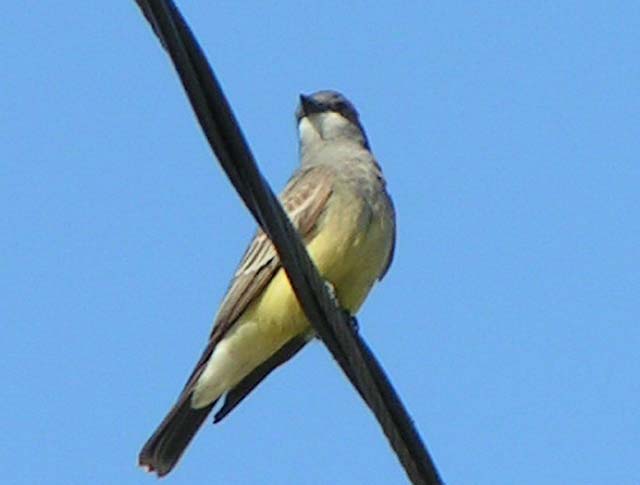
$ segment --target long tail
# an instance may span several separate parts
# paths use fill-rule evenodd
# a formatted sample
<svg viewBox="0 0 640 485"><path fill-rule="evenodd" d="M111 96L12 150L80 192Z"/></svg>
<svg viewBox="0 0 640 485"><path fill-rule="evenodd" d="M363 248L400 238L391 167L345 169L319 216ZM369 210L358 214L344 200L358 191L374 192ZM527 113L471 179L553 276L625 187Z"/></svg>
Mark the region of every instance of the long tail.
<svg viewBox="0 0 640 485"><path fill-rule="evenodd" d="M139 455L139 464L144 467L150 472L155 472L160 477L169 473L177 463L186 448L214 406L216 401L201 409L195 409L191 407L191 392L184 392L178 401L143 447Z"/></svg>

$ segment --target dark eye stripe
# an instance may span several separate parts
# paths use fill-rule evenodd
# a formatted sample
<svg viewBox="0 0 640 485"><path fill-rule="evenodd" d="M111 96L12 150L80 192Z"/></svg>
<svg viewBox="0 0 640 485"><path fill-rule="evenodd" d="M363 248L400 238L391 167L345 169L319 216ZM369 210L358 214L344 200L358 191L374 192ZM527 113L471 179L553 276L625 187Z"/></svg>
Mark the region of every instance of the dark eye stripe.
<svg viewBox="0 0 640 485"><path fill-rule="evenodd" d="M333 106L331 110L340 114L347 119L354 123L358 123L358 118L357 114L354 109L350 106L343 102L340 102Z"/></svg>

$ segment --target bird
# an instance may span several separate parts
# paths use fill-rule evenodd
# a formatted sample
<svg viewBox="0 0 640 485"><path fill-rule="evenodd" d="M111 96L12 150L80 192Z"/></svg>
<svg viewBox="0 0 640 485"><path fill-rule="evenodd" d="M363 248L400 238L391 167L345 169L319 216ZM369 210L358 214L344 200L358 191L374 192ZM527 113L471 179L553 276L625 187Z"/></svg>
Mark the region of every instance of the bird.
<svg viewBox="0 0 640 485"><path fill-rule="evenodd" d="M375 283L385 276L393 260L396 236L395 210L380 166L372 154L368 140L354 105L340 92L325 90L301 96L296 115L298 130L300 164L279 196L281 204L302 239L311 258L342 309L350 315L355 315ZM244 254L217 313L206 347L172 408L140 451L139 465L162 478L172 470L199 429L218 401L224 399L214 416L214 423L221 421L270 373L298 353L315 335L295 295L271 241L262 230L258 230Z"/></svg>

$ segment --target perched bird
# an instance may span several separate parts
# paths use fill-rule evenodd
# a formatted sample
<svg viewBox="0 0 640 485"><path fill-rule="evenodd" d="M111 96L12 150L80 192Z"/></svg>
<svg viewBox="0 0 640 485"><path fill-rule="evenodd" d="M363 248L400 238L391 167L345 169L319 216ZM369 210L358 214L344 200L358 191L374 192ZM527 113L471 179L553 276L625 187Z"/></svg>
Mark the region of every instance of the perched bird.
<svg viewBox="0 0 640 485"><path fill-rule="evenodd" d="M321 275L330 284L341 307L354 316L375 282L384 276L392 260L395 241L395 214L380 167L371 153L368 141L354 106L341 94L333 91L321 91L309 96L301 95L296 115L299 133L300 165L280 196L280 201L303 240L310 255ZM201 425L222 396L225 400L213 419L219 422L272 371L295 355L315 335L295 296L271 242L262 231L258 231L241 261L219 310L206 348L173 407L138 455L140 465L160 476L170 472Z"/></svg>

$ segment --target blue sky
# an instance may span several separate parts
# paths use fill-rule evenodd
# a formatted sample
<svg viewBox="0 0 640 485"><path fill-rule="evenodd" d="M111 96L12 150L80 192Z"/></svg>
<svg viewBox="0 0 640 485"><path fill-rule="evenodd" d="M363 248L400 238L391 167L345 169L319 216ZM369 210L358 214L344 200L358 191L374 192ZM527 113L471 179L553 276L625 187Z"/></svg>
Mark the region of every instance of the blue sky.
<svg viewBox="0 0 640 485"><path fill-rule="evenodd" d="M214 66L266 177L279 191L298 161L294 114L298 94L331 87L345 93L357 107L396 204L399 227L396 258L388 276L373 292L359 316L361 331L382 362L409 409L448 484L637 484L640 480L639 442L640 187L640 43L638 2L486 2L482 4L408 2L392 8L363 2L282 2L278 4L191 1L181 6ZM97 2L8 2L0 19L2 72L0 82L1 321L0 467L5 484L142 484L156 481L135 467L138 450L172 403L204 345L213 315L255 225L209 152L167 58L132 1L97 10ZM376 484L405 483L404 474L375 422L320 343L315 343L258 389L223 424L205 426L167 483L289 483Z"/></svg>

